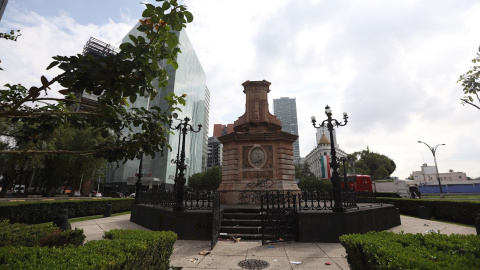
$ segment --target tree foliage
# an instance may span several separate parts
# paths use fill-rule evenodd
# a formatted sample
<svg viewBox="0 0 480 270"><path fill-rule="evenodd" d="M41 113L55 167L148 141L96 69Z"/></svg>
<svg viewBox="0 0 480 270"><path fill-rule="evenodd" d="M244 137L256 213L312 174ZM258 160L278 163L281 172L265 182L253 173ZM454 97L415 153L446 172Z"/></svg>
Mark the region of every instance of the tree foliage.
<svg viewBox="0 0 480 270"><path fill-rule="evenodd" d="M167 138L170 114L176 110L180 110L179 105L185 105L185 95L180 96L170 93L164 97L170 107L162 109L156 106L149 108L129 108L129 103L133 103L139 98L153 99L157 94L157 89L163 89L168 81L166 66L160 64L162 60L177 69L176 56L180 53L178 36L174 33L182 30L193 18L184 5L179 5L176 0L155 0L162 5L146 4L138 30L143 33L138 36L129 35L131 42L121 44L119 54L97 59L90 56L81 55L71 56L55 56L53 61L46 69L57 67L62 71L55 77L50 79L40 75L39 85L28 87L18 84L7 84L0 91L0 118L21 125L21 130L15 134L17 143L30 146L25 149L2 149L0 153L10 153L27 154L31 153L56 154L92 155L112 161L139 158L142 153L153 156L157 153L162 153L166 145L169 149ZM68 127L80 130L89 129L105 138L112 139L94 142L89 149L48 149L48 141L59 127ZM76 97L83 93L98 95L98 104L92 112L75 111L71 108L81 105L82 101ZM63 89L58 91L50 89L59 85Z"/></svg>
<svg viewBox="0 0 480 270"><path fill-rule="evenodd" d="M105 159L97 158L93 156L48 154L44 155L20 155L0 154L0 169L2 192L5 192L15 184L19 184L34 187L38 193L60 186L70 186L78 188L82 179L85 184L87 179L103 177L105 172L107 162ZM79 150L90 149L92 145L109 139L102 138L99 134L94 132L91 128L82 130L60 127L49 137L46 149L52 150L59 149L72 149ZM21 145L17 145L17 149L27 149L29 146Z"/></svg>
<svg viewBox="0 0 480 270"><path fill-rule="evenodd" d="M188 186L192 189L198 191L205 191L216 190L220 186L222 179L222 172L220 167L212 167L201 173L196 173L190 176L188 180Z"/></svg>
<svg viewBox="0 0 480 270"><path fill-rule="evenodd" d="M480 46L479 51L476 58L472 59L473 66L464 74L460 76L457 82L461 82L463 87L463 91L465 95L461 100L463 105L467 104L472 106L480 110L480 95L479 97L480 91Z"/></svg>
<svg viewBox="0 0 480 270"><path fill-rule="evenodd" d="M386 156L381 154L370 151L368 146L366 150L358 151L348 155L349 165L349 170L350 174L353 168L355 174L361 174L370 175L373 180L378 180L385 179L389 178L391 174L395 171L396 165L394 161Z"/></svg>
<svg viewBox="0 0 480 270"><path fill-rule="evenodd" d="M300 181L299 186L300 190L315 191L313 190L319 191L323 191L332 190L333 186L330 180L321 180L316 177L311 171L308 163L304 163L300 165L295 165L295 178Z"/></svg>
<svg viewBox="0 0 480 270"><path fill-rule="evenodd" d="M0 39L10 40L15 41L17 41L17 38L22 35L18 33L21 31L19 30L11 30L10 33L0 33ZM0 71L4 69L0 67ZM1 59L0 62L1 64Z"/></svg>

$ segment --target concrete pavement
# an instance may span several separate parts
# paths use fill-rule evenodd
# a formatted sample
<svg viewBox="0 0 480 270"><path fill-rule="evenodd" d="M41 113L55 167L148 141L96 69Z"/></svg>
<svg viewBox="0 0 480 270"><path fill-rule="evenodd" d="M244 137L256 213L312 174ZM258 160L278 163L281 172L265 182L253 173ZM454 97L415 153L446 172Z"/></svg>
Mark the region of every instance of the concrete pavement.
<svg viewBox="0 0 480 270"><path fill-rule="evenodd" d="M200 269L243 269L236 264L246 259L254 259L266 261L271 265L267 269L349 269L344 248L338 243L279 243L268 245L262 245L260 241L242 241L235 243L229 240L219 240L214 249L210 250L210 241L177 240L174 247L174 251L171 257L171 266L182 267L183 270ZM411 233L426 233L430 231L434 231L444 234L476 234L475 228L405 216L401 216L402 225L393 228L388 231ZM129 221L130 215L110 217L71 223L72 227L84 229L87 241L96 240L101 240L104 232L113 229L136 229L149 230ZM205 250L211 253L205 256L198 253Z"/></svg>

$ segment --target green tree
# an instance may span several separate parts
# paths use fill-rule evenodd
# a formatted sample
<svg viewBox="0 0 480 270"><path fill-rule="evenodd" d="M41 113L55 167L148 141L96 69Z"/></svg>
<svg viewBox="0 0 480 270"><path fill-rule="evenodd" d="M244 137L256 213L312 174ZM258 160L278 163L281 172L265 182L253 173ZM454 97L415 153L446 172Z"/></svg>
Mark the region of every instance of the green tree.
<svg viewBox="0 0 480 270"><path fill-rule="evenodd" d="M302 190L315 191L313 190L322 191L332 190L333 186L330 180L319 180L311 171L308 163L304 163L300 165L295 165L295 178L299 180L299 188Z"/></svg>
<svg viewBox="0 0 480 270"><path fill-rule="evenodd" d="M355 174L361 174L370 175L373 180L387 179L395 171L396 165L394 161L386 156L378 153L372 152L367 146L367 150L358 151L348 155L349 162L354 165Z"/></svg>
<svg viewBox="0 0 480 270"><path fill-rule="evenodd" d="M220 167L212 167L201 173L196 173L190 176L188 180L188 186L192 189L198 191L205 191L216 190L220 186L222 179L222 172Z"/></svg>
<svg viewBox="0 0 480 270"><path fill-rule="evenodd" d="M170 116L173 111L181 109L177 106L184 105L186 95L178 96L173 93L166 95L165 99L169 106L163 109L157 106L149 108L128 108L129 104L135 102L137 98L146 98L153 99L157 94L157 89L164 89L168 82L166 66L159 63L161 59L174 68L178 67L176 59L180 51L178 38L175 32L181 31L194 18L184 5L179 5L176 0L156 0L162 4L158 6L147 4L137 29L143 34L136 36L130 35L131 42L121 44L119 54L97 59L90 56L79 55L73 56L55 56L53 61L46 69L57 67L62 71L55 77L50 79L40 75L39 85L27 88L20 84L6 84L4 89L0 89L0 118L21 125L21 131L17 135L17 142L23 145L29 145L29 149L1 149L0 153L33 154L58 154L91 155L113 161L138 158L143 154L153 156L157 153L163 154L164 149L170 149L167 138ZM58 128L63 126L80 130L88 128L111 140L100 141L89 150L71 149L48 149L48 140ZM98 95L98 104L93 112L76 112L70 108L79 105L83 102L75 97L82 93ZM56 93L50 88L59 86L63 88Z"/></svg>
<svg viewBox="0 0 480 270"><path fill-rule="evenodd" d="M17 184L23 184L27 187L34 187L38 192L61 186L67 185L78 188L83 175L84 180L95 177L97 180L99 176L103 178L107 162L106 160L89 155L64 155L56 154L34 155L13 155L1 154L0 161L3 161L0 167L0 173L3 177L2 186L2 191L5 192L10 189L14 182ZM54 132L47 140L46 149L52 150L59 149L69 150L74 149L80 151L93 149L93 146L108 139L102 138L100 134L96 133L90 128L82 130L66 127L59 127ZM30 145L17 144L16 148L20 150L28 150Z"/></svg>
<svg viewBox="0 0 480 270"><path fill-rule="evenodd" d="M480 46L479 48L479 52L477 52L477 57L471 60L474 65L464 74L460 76L457 82L461 82L463 87L463 91L465 95L461 100L463 105L467 104L472 106L480 110L480 95L479 97L480 89ZM479 103L478 105L474 103Z"/></svg>
<svg viewBox="0 0 480 270"><path fill-rule="evenodd" d="M10 40L15 41L17 41L17 38L22 35L18 33L21 31L19 30L11 30L10 33L0 33L0 39ZM0 71L4 69L0 67ZM0 62L1 64L1 59Z"/></svg>

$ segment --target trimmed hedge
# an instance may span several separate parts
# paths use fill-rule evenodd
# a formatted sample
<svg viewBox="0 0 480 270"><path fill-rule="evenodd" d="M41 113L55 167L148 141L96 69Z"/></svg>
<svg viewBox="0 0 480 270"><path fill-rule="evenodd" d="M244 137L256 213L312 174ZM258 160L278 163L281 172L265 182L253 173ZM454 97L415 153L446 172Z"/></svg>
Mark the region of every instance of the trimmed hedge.
<svg viewBox="0 0 480 270"><path fill-rule="evenodd" d="M69 209L69 218L89 216L103 214L107 204L112 204L112 213L130 211L134 200L133 198L121 198L123 199L79 200L66 200L44 201L36 201L14 202L0 203L0 218L8 219L13 223L21 223L34 224L54 221L54 217L58 215L60 209L65 208Z"/></svg>
<svg viewBox="0 0 480 270"><path fill-rule="evenodd" d="M353 234L341 236L340 241L345 248L347 253L347 260L352 270L361 269L457 269L461 270L470 269L480 269L480 236L476 235L445 235L436 233L422 234L396 234L392 232L370 232L366 234Z"/></svg>
<svg viewBox="0 0 480 270"><path fill-rule="evenodd" d="M400 214L415 216L418 216L418 209L421 205L426 207L430 216L438 220L450 221L453 222L474 225L475 218L480 214L480 201L459 201L440 199L436 200L428 199L429 200L422 199L390 198L377 198L377 202L393 204L399 209Z"/></svg>
<svg viewBox="0 0 480 270"><path fill-rule="evenodd" d="M0 269L116 269L168 269L170 263L169 259L173 251L173 246L177 237L175 233L171 232L159 232L128 230L114 230L105 234L106 240L90 241L83 246L76 247L68 246L61 248L31 247L4 247L0 248Z"/></svg>
<svg viewBox="0 0 480 270"><path fill-rule="evenodd" d="M68 230L63 232L52 224L38 224L32 225L17 223L12 224L7 220L0 221L0 247L13 246L51 246L49 247L55 246L74 245L78 246L83 244L85 237L84 233L82 229Z"/></svg>

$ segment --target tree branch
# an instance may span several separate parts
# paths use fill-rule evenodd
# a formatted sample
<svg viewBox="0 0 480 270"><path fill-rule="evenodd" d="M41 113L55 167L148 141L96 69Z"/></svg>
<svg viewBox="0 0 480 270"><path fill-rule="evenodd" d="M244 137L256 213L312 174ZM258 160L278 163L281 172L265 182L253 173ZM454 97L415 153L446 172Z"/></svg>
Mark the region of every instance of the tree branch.
<svg viewBox="0 0 480 270"><path fill-rule="evenodd" d="M465 103L475 107L480 110L480 106L477 105L471 102L466 99L461 99L462 103L465 104Z"/></svg>

